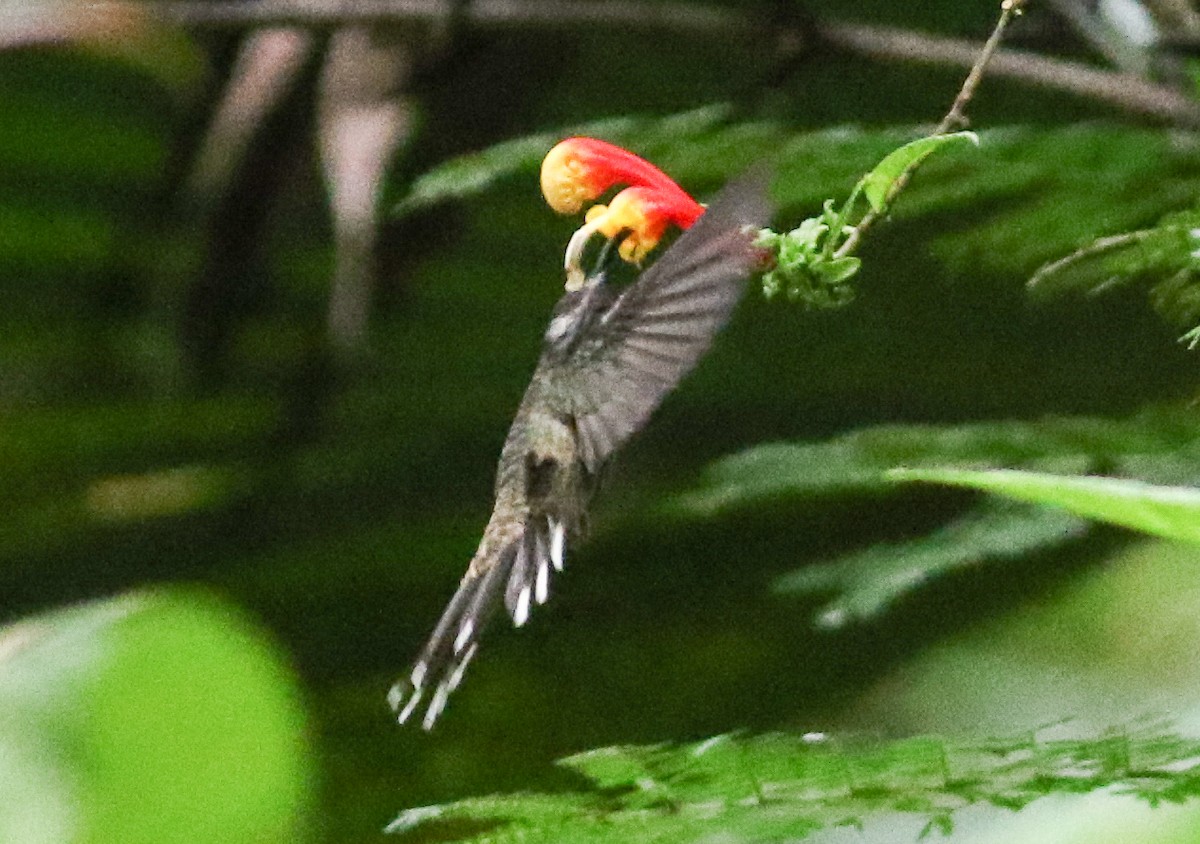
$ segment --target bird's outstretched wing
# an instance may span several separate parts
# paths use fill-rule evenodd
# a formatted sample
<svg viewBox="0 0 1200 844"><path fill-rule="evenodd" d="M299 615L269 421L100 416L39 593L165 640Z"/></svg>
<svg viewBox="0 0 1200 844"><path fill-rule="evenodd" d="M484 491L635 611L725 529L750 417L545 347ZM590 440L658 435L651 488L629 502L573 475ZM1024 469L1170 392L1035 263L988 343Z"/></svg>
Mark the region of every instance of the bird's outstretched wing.
<svg viewBox="0 0 1200 844"><path fill-rule="evenodd" d="M731 314L760 255L753 245L754 231L767 222L771 209L766 197L766 174L756 172L730 184L691 228L570 345L570 352L544 358L540 366L557 396L570 396L571 407L563 407L573 420L581 462L593 476L617 448L644 423L665 395L692 369ZM424 703L423 727L431 729L476 652L479 634L502 600L518 627L528 618L531 604L546 601L551 568L562 570L566 537L576 532L579 513L557 512L550 506L528 507L534 492L526 488L522 512L506 512L499 501L476 556L408 677L394 685L388 697L402 724ZM526 482L535 485L535 468L525 464Z"/></svg>
<svg viewBox="0 0 1200 844"><path fill-rule="evenodd" d="M768 222L773 209L767 197L767 172L757 169L729 184L690 229L624 292L604 317L590 326L575 345L570 357L553 368L560 393L575 397L574 417L582 460L590 472L597 472L609 456L644 424L663 399L696 364L730 316L762 254L752 245L756 232Z"/></svg>

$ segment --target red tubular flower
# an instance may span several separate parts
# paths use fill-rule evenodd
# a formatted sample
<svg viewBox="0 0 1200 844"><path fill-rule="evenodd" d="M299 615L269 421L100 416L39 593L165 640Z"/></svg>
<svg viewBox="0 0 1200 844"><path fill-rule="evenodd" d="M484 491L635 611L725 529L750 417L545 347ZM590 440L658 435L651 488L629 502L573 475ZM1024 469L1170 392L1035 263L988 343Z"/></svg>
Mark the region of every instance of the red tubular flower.
<svg viewBox="0 0 1200 844"><path fill-rule="evenodd" d="M541 187L548 204L559 213L577 213L585 203L596 200L607 190L617 184L648 187L655 189L681 210L689 205L699 208L697 203L661 170L640 157L612 144L592 138L574 137L560 142L545 156L541 171Z"/></svg>
<svg viewBox="0 0 1200 844"><path fill-rule="evenodd" d="M640 262L645 255L657 245L669 223L677 221L670 206L659 193L647 187L631 187L623 190L613 197L608 206L598 205L591 207L585 216L586 225L592 227L606 238L612 239L624 232L628 232L619 246L619 253L623 259L632 263ZM683 227L691 224L690 219Z"/></svg>
<svg viewBox="0 0 1200 844"><path fill-rule="evenodd" d="M570 290L582 285L583 273L580 264L584 247L594 232L610 238L626 233L619 250L625 260L636 263L655 247L671 223L685 230L703 213L704 208L658 168L641 158L617 146L591 138L575 137L562 141L547 154L541 169L541 188L548 204L558 213L576 213L587 203L597 199L614 185L627 184L631 186L617 194L607 206L596 206L589 210L585 225L575 233L568 246L565 262Z"/></svg>

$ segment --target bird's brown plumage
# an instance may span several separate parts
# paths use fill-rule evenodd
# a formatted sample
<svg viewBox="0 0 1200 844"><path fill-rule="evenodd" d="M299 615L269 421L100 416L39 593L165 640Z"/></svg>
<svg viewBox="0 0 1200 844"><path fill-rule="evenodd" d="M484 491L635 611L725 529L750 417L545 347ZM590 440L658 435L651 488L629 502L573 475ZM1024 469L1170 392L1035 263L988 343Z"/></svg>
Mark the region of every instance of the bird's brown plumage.
<svg viewBox="0 0 1200 844"><path fill-rule="evenodd" d="M394 685L388 697L402 724L427 700L423 726L431 728L477 650L479 635L502 600L517 627L525 622L533 605L547 600L551 569L561 570L566 548L583 537L585 513L600 473L617 449L644 424L660 402L699 361L731 314L760 255L753 245L754 232L767 223L770 213L764 174L756 173L731 183L691 228L625 290L614 294L602 271L589 277L581 290L567 293L557 304L545 337L545 348L503 447L496 480L496 505L481 542L457 590L407 678Z"/></svg>

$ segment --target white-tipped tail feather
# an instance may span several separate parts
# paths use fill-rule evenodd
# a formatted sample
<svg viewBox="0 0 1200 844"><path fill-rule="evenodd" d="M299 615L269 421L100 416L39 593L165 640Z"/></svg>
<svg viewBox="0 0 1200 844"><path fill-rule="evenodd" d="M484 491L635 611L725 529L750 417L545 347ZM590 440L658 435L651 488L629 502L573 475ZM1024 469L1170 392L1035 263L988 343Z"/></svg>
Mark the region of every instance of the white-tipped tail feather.
<svg viewBox="0 0 1200 844"><path fill-rule="evenodd" d="M474 629L474 622L473 618L466 618L461 625L457 636L455 640L453 650L456 655L463 651L467 643L470 639Z"/></svg>
<svg viewBox="0 0 1200 844"><path fill-rule="evenodd" d="M422 727L427 731L431 729L439 716L444 710L451 690L447 681L443 680L437 687L422 722Z"/></svg>
<svg viewBox="0 0 1200 844"><path fill-rule="evenodd" d="M567 541L567 528L561 520L540 516L529 518L519 530L513 531L501 541L481 544L481 553L488 548L489 556L473 562L407 678L394 685L387 696L400 724L407 722L424 701L429 700L421 722L424 729L431 729L446 706L449 696L461 683L469 664L477 652L479 636L501 602L505 604L515 627L521 627L528 621L534 604L543 604L549 599L550 569L561 570Z"/></svg>
<svg viewBox="0 0 1200 844"><path fill-rule="evenodd" d="M516 626L526 624L533 606L549 599L551 568L561 572L570 541L580 537L581 519L594 483L620 446L644 425L661 401L700 360L744 293L746 279L763 260L752 234L769 220L768 173L761 168L730 184L663 256L618 294L606 287L603 269L588 277L583 288L562 298L546 335L543 355L503 450L497 478L497 505L475 558L407 679L397 684L387 696L401 723L411 717L433 689L422 722L427 730L433 726L477 650L478 638L502 601Z"/></svg>
<svg viewBox="0 0 1200 844"><path fill-rule="evenodd" d="M564 569L566 531L564 525L560 522L551 518L549 519L550 533L550 557L555 569L560 572Z"/></svg>
<svg viewBox="0 0 1200 844"><path fill-rule="evenodd" d="M514 626L519 627L523 626L528 620L530 612L531 594L530 587L526 586L520 590L512 615Z"/></svg>
<svg viewBox="0 0 1200 844"><path fill-rule="evenodd" d="M422 688L416 687L414 691L407 701L399 711L397 718L399 724L404 724L408 719L419 704L423 696L424 692ZM399 704L400 699L392 700L393 709ZM399 686L394 686L393 691L397 690Z"/></svg>
<svg viewBox="0 0 1200 844"><path fill-rule="evenodd" d="M543 604L548 600L549 594L549 578L550 564L548 560L542 560L539 565L535 585L535 598L538 605Z"/></svg>

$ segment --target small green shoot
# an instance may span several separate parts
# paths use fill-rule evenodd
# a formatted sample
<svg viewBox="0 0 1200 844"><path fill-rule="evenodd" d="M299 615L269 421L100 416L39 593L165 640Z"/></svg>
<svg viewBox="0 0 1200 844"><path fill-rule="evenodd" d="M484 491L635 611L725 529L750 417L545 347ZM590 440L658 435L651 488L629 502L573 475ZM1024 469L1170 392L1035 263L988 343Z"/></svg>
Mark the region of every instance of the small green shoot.
<svg viewBox="0 0 1200 844"><path fill-rule="evenodd" d="M967 131L923 137L904 145L888 155L862 179L856 189L855 194L861 189L873 209L880 214L886 210L904 174L918 166L933 153L954 144L965 142L978 146L980 141L975 133Z"/></svg>
<svg viewBox="0 0 1200 844"><path fill-rule="evenodd" d="M812 308L840 307L852 301L854 291L846 284L861 269L861 259L850 254L862 233L857 228L873 216L883 214L918 166L937 150L965 141L978 145L978 138L973 132L958 132L923 137L904 145L890 153L861 178L840 210L834 210L834 200L825 200L820 216L805 219L793 230L783 233L763 228L755 244L771 253L775 265L762 276L764 298L771 299L784 294L790 302L800 302ZM866 199L869 209L853 226L849 221L857 216L860 197Z"/></svg>
<svg viewBox="0 0 1200 844"><path fill-rule="evenodd" d="M762 281L764 297L771 299L783 293L791 302L801 301L811 307L837 307L847 304L852 299L852 290L844 284L858 272L861 260L851 256L836 258L832 256L834 246L850 229L840 224L841 215L832 208L832 200L828 200L820 217L806 219L794 230L782 234L763 228L755 244L772 253L775 259L775 266L764 274Z"/></svg>
<svg viewBox="0 0 1200 844"><path fill-rule="evenodd" d="M1073 292L1099 293L1115 287L1143 280L1150 282L1149 297L1152 305L1165 319L1179 326L1190 326L1178 341L1193 350L1200 344L1200 288L1196 274L1200 269L1200 211L1190 210L1167 215L1155 227L1102 237L1061 258L1041 266L1026 284L1033 295L1044 297Z"/></svg>

